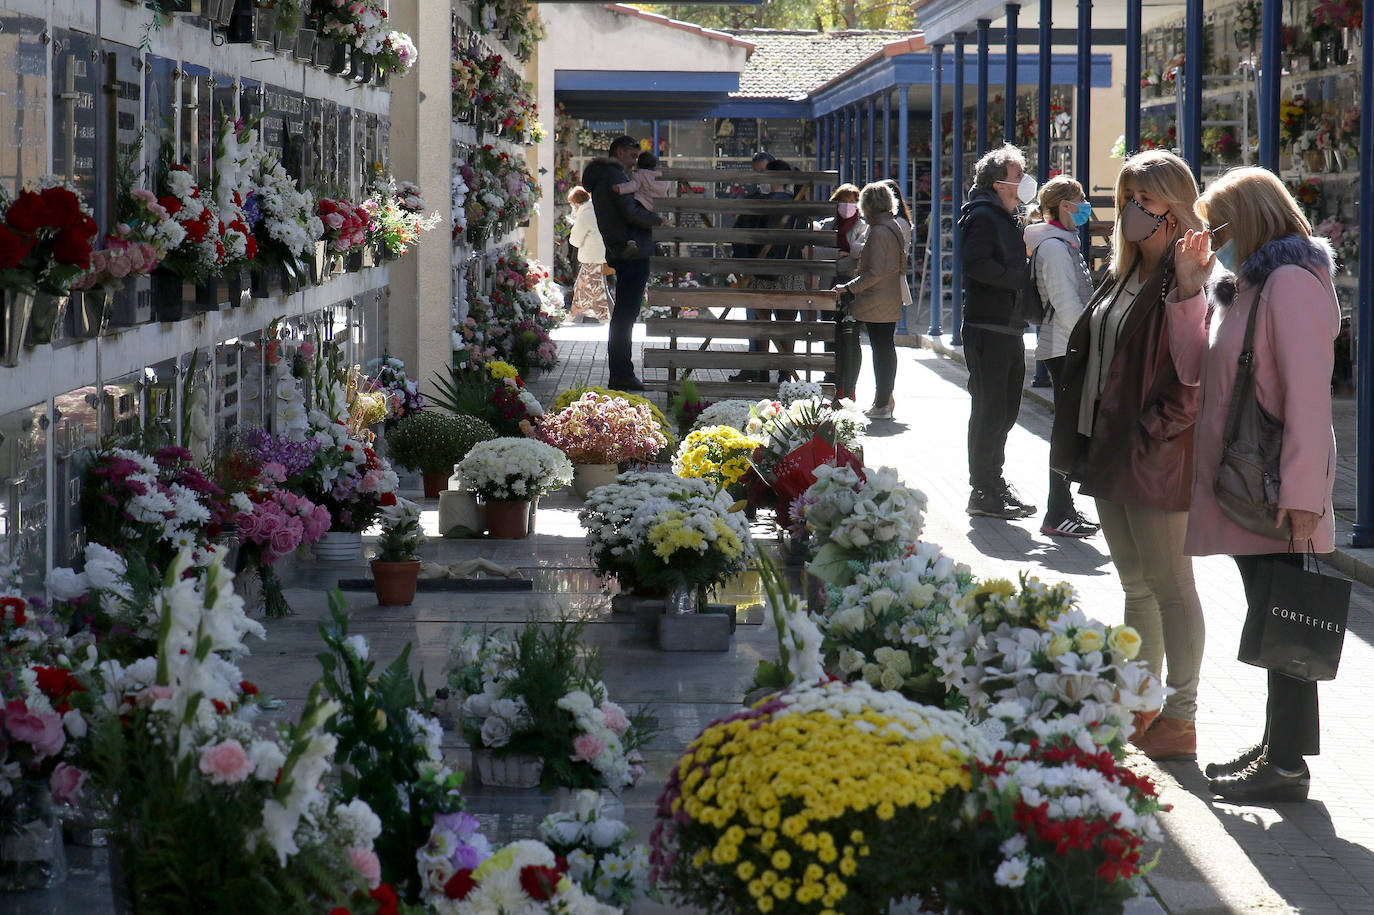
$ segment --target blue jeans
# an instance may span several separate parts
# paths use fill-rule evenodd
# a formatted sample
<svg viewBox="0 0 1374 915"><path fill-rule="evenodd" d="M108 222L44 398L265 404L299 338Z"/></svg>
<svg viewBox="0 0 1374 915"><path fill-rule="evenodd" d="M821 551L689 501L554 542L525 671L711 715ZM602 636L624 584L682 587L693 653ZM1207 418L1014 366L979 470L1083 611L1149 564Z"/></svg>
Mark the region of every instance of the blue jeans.
<svg viewBox="0 0 1374 915"><path fill-rule="evenodd" d="M641 309L650 270L650 264L647 258L619 261L612 265L616 272L615 300L609 324L608 354L609 378L614 381L629 379L635 375L632 357L632 332Z"/></svg>

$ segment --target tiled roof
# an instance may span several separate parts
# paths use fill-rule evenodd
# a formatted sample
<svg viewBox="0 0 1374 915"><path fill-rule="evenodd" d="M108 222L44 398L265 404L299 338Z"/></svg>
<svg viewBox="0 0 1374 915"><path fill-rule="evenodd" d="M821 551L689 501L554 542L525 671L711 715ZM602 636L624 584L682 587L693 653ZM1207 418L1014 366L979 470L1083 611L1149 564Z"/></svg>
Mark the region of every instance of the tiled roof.
<svg viewBox="0 0 1374 915"><path fill-rule="evenodd" d="M755 44L755 49L741 75L739 90L730 96L741 98L760 98L805 99L810 92L878 52L887 43L914 33L888 30L836 31L825 32L796 30L720 30Z"/></svg>
<svg viewBox="0 0 1374 915"><path fill-rule="evenodd" d="M714 30L664 16L621 3L606 4L605 8L619 14L635 16L657 24L693 33L709 39L721 41L744 47L747 53L752 51L751 43L728 34L723 30Z"/></svg>

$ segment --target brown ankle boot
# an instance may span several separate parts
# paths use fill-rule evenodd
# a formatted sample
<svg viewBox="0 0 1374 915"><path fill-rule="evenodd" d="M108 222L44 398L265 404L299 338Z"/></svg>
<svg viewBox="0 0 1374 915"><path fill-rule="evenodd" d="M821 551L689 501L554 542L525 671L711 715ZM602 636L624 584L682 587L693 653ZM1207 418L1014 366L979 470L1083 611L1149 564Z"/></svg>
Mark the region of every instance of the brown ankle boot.
<svg viewBox="0 0 1374 915"><path fill-rule="evenodd" d="M1194 721L1165 717L1160 717L1139 740L1133 741L1137 749L1153 761L1196 759L1196 730Z"/></svg>
<svg viewBox="0 0 1374 915"><path fill-rule="evenodd" d="M1160 714L1160 708L1147 712L1137 712L1133 714L1131 734L1129 738L1130 743L1137 744L1154 723Z"/></svg>

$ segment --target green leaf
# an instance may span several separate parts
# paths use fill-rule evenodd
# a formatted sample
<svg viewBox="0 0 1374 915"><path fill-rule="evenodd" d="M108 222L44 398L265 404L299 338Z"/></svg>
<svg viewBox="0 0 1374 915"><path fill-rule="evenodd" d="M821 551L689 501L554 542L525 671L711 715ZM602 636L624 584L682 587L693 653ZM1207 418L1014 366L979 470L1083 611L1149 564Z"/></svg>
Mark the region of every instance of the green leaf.
<svg viewBox="0 0 1374 915"><path fill-rule="evenodd" d="M843 550L832 542L824 544L818 551L807 567L808 573L826 582L837 586L847 582L852 578L850 560Z"/></svg>

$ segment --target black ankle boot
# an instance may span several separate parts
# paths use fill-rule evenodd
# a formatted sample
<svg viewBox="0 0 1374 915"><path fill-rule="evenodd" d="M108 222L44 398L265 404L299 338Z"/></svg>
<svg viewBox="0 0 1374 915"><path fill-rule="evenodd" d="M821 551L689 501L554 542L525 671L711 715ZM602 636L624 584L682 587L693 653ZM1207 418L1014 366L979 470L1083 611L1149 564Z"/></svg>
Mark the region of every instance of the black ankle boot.
<svg viewBox="0 0 1374 915"><path fill-rule="evenodd" d="M1262 741L1242 751L1232 760L1222 763L1209 763L1204 769L1204 774L1210 779L1237 775L1263 755L1264 747Z"/></svg>
<svg viewBox="0 0 1374 915"><path fill-rule="evenodd" d="M1298 802L1307 800L1310 785L1310 772L1304 763L1299 770L1283 771L1268 761L1267 757L1261 756L1245 769L1234 776L1214 778L1209 781L1210 790L1225 800L1240 803L1259 803Z"/></svg>

